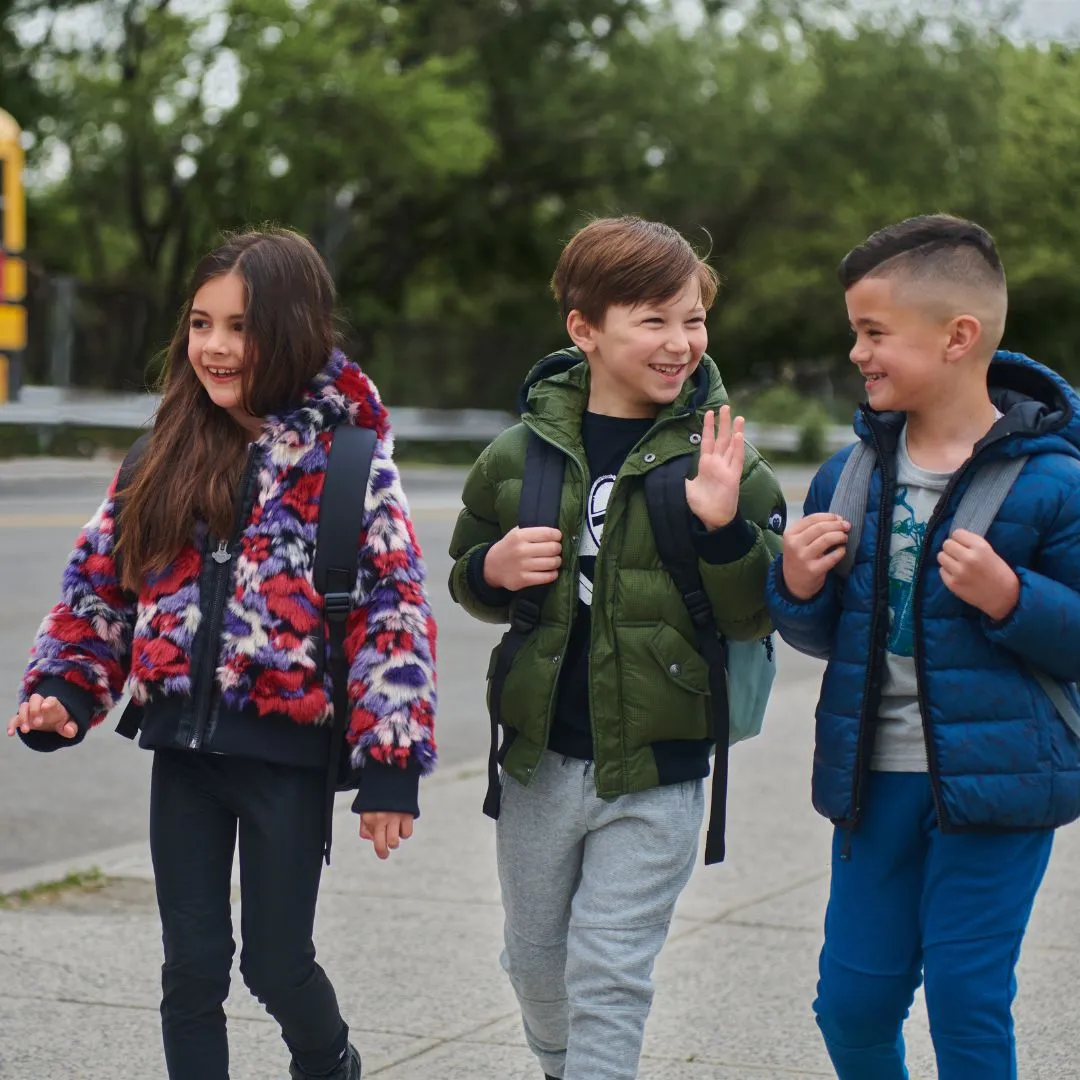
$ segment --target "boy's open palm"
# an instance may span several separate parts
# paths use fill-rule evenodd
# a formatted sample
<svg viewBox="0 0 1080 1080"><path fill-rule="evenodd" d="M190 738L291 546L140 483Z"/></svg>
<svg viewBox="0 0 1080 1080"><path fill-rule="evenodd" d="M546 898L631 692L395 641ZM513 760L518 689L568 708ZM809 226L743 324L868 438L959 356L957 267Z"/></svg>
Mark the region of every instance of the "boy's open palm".
<svg viewBox="0 0 1080 1080"><path fill-rule="evenodd" d="M19 730L26 734L32 731L55 732L65 738L72 739L78 734L78 727L64 706L54 697L45 697L35 694L20 706L18 714L9 722L7 734L13 737Z"/></svg>
<svg viewBox="0 0 1080 1080"><path fill-rule="evenodd" d="M516 591L530 587L548 584L555 581L562 563L562 535L559 529L548 527L523 528L515 526L488 550L484 563L484 579L490 586Z"/></svg>
<svg viewBox="0 0 1080 1080"><path fill-rule="evenodd" d="M966 530L958 529L944 543L938 559L942 579L947 588L960 599L973 606L995 621L1002 621L1012 612L1019 600L1019 580L1015 572L994 550L986 539Z"/></svg>
<svg viewBox="0 0 1080 1080"><path fill-rule="evenodd" d="M705 415L696 477L686 480L686 496L689 507L707 529L717 529L729 524L737 514L745 451L743 417L737 417L732 423L731 410L726 404L720 409L718 419L710 409Z"/></svg>
<svg viewBox="0 0 1080 1080"><path fill-rule="evenodd" d="M845 553L850 524L836 514L824 512L807 515L788 528L784 535L782 571L785 585L792 596L799 600L808 601L817 595L824 585L828 574L842 559Z"/></svg>

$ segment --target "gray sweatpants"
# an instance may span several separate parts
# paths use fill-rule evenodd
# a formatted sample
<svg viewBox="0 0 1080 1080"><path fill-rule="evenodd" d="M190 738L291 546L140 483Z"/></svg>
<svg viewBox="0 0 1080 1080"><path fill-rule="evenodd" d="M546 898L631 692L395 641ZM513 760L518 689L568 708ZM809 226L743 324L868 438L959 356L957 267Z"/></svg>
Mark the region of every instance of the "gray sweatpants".
<svg viewBox="0 0 1080 1080"><path fill-rule="evenodd" d="M528 787L504 775L500 818L497 825L498 866L505 914L505 949L501 958L521 1005L526 1039L545 1073L568 1080L632 1080L636 1077L646 1022L653 995L652 968L666 937L674 907L693 870L704 807L703 781L691 781L607 800L597 798L591 764L546 751Z"/></svg>

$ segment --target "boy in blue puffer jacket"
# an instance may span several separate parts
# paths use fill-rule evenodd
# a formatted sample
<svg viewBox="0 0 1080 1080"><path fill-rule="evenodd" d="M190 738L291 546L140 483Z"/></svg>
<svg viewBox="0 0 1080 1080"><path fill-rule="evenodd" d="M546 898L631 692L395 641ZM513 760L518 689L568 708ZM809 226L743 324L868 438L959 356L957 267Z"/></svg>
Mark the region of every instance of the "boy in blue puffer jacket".
<svg viewBox="0 0 1080 1080"><path fill-rule="evenodd" d="M877 452L861 532L847 579L838 571L851 525L828 510L850 448L828 460L812 482L802 520L789 529L767 589L775 627L794 648L828 660L818 707L813 784L814 806L835 823L833 866L815 1012L839 1080L905 1080L902 1023L923 978L940 1080L1016 1080L1017 1068L1011 1009L1021 940L1050 855L1053 829L1080 816L1080 745L1032 674L1033 667L1064 683L1080 679L1080 398L1053 372L1022 355L995 351L1003 335L1007 297L1003 268L990 235L970 222L938 214L883 228L847 255L839 267L855 341L851 356L865 380L869 402L855 418L856 433ZM1029 455L985 537L951 526L959 501L980 466Z"/></svg>

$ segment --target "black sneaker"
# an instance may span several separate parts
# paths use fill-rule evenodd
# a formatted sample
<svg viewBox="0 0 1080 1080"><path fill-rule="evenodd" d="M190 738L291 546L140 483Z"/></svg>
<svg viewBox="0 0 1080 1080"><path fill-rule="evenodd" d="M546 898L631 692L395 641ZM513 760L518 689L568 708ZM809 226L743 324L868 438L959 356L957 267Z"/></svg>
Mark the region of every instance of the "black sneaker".
<svg viewBox="0 0 1080 1080"><path fill-rule="evenodd" d="M335 1070L324 1077L320 1076L317 1080L361 1080L362 1069L360 1054L350 1043L347 1048L346 1056ZM290 1066L290 1080L316 1080L300 1070L296 1063L292 1062Z"/></svg>

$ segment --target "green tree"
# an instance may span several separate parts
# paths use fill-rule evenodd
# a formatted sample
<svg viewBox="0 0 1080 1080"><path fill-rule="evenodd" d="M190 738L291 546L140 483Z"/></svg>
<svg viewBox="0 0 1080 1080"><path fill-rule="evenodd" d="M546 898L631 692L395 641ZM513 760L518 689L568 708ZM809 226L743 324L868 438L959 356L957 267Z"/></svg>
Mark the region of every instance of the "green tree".
<svg viewBox="0 0 1080 1080"><path fill-rule="evenodd" d="M406 46L388 26L381 5L363 0L314 0L300 11L284 1L239 2L200 18L181 13L167 1L82 5L96 32L92 42L68 40L52 27L28 49L50 103L29 125L38 138L36 160L39 167L66 157L70 164L63 178L34 194L32 224L35 248L54 268L78 274L98 304L85 309L84 351L96 353L93 378L111 385L138 380L147 357L169 332L191 262L224 229L270 219L297 226L328 244L335 214L345 200L355 200L354 215L377 214L382 193L437 188L449 176L478 169L490 148L477 91L459 78L456 58L435 57L404 70L395 55Z"/></svg>

